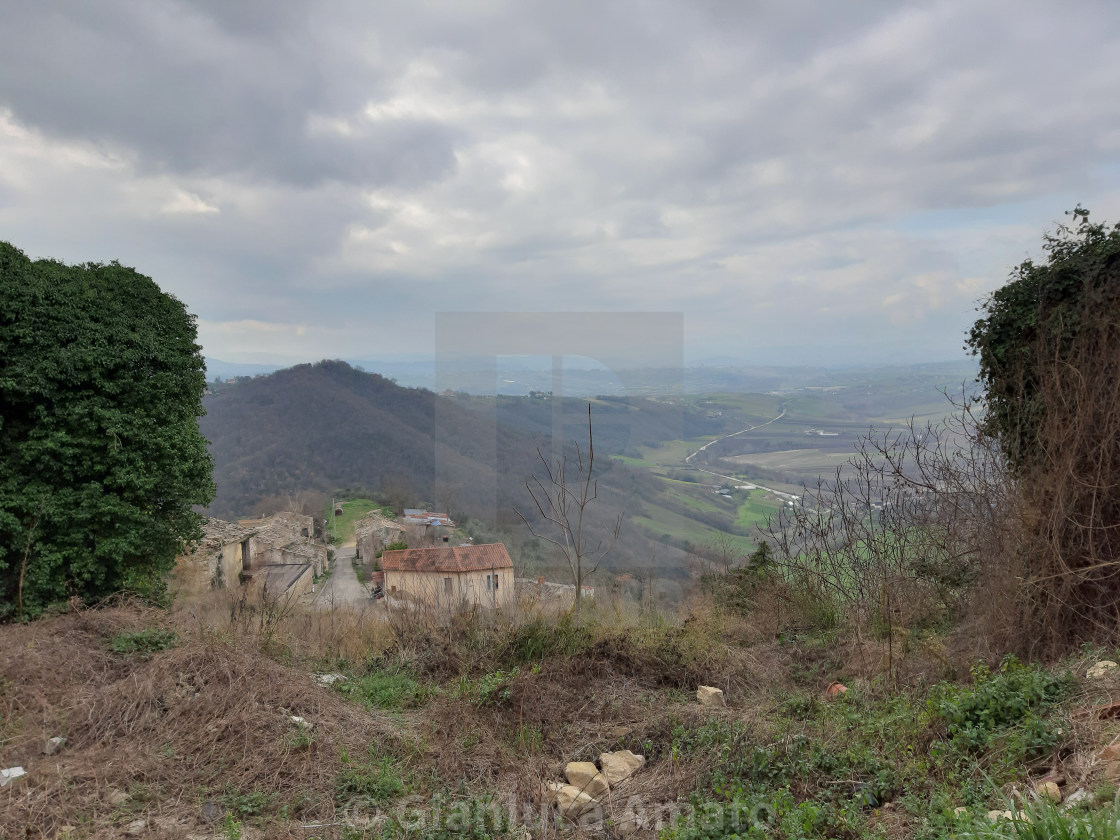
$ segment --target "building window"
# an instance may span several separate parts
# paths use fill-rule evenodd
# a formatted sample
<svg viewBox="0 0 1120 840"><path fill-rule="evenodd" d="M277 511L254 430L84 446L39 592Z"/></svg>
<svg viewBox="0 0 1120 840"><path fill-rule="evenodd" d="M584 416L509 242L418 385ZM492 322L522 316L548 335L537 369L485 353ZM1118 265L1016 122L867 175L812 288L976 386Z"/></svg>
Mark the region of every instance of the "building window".
<svg viewBox="0 0 1120 840"><path fill-rule="evenodd" d="M499 587L499 575L494 573L493 578L493 587L496 591Z"/></svg>
<svg viewBox="0 0 1120 840"><path fill-rule="evenodd" d="M452 578L446 577L444 580L444 592L447 594L451 594L453 590L452 587Z"/></svg>
<svg viewBox="0 0 1120 840"><path fill-rule="evenodd" d="M491 575L487 573L486 578L486 589L488 590L492 589Z"/></svg>

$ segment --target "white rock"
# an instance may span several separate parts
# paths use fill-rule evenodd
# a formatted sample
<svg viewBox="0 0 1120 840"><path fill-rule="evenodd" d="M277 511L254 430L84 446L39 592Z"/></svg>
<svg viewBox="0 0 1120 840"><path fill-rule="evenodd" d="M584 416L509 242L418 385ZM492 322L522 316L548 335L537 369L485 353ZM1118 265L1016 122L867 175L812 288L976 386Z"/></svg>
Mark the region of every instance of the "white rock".
<svg viewBox="0 0 1120 840"><path fill-rule="evenodd" d="M1035 786L1035 793L1041 799L1047 799L1055 804L1062 802L1062 794L1059 786L1053 781L1038 782Z"/></svg>
<svg viewBox="0 0 1120 840"><path fill-rule="evenodd" d="M1005 811L997 810L991 810L986 813L989 820L996 821L1003 819L1012 820L1013 818L1013 814L1010 810Z"/></svg>
<svg viewBox="0 0 1120 840"><path fill-rule="evenodd" d="M1063 809L1069 809L1081 804L1091 804L1094 800L1094 794L1084 788L1079 788L1065 798L1065 802L1062 804Z"/></svg>
<svg viewBox="0 0 1120 840"><path fill-rule="evenodd" d="M600 806L593 798L573 785L551 782L547 782L542 787L542 796L551 804L556 806L561 815L572 820L581 819L587 816L593 816L601 812Z"/></svg>
<svg viewBox="0 0 1120 840"><path fill-rule="evenodd" d="M46 741L42 751L44 755L53 755L60 751L66 742L66 739L62 737L52 737Z"/></svg>
<svg viewBox="0 0 1120 840"><path fill-rule="evenodd" d="M27 771L21 766L17 766L7 769L0 769L0 787L4 787L17 780L27 775Z"/></svg>
<svg viewBox="0 0 1120 840"><path fill-rule="evenodd" d="M602 753L599 758L599 764L602 774L610 786L617 785L639 770L645 763L644 756L635 754L629 750L623 750L607 753Z"/></svg>
<svg viewBox="0 0 1120 840"><path fill-rule="evenodd" d="M599 772L594 763L590 762L571 762L566 765L564 773L569 783L596 800L602 799L608 796L610 792L610 787L605 777Z"/></svg>
<svg viewBox="0 0 1120 840"><path fill-rule="evenodd" d="M345 682L349 677L339 673L328 673L328 674L315 675L315 680L320 686L329 687L338 682Z"/></svg>
<svg viewBox="0 0 1120 840"><path fill-rule="evenodd" d="M118 806L128 801L130 797L128 794L118 789L110 788L107 795L107 800L110 805Z"/></svg>
<svg viewBox="0 0 1120 840"><path fill-rule="evenodd" d="M1109 660L1103 660L1096 663L1088 669L1086 676L1090 679L1099 679L1109 674L1115 669L1119 667L1117 662Z"/></svg>
<svg viewBox="0 0 1120 840"><path fill-rule="evenodd" d="M297 726L305 728L310 728L311 724L304 718L299 716L292 715L290 718L291 723Z"/></svg>
<svg viewBox="0 0 1120 840"><path fill-rule="evenodd" d="M708 686L700 686L696 694L698 702L703 706L708 707L726 707L726 703L723 691L719 688Z"/></svg>
<svg viewBox="0 0 1120 840"><path fill-rule="evenodd" d="M643 827L641 817L632 810L629 809L619 816L612 817L611 826L617 835L625 837L634 834Z"/></svg>

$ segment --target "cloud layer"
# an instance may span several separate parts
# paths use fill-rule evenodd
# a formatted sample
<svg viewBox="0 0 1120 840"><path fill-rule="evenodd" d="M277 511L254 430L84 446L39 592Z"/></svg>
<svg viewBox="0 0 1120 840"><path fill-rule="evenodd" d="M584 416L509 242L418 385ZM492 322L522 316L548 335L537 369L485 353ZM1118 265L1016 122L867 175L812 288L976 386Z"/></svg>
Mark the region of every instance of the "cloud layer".
<svg viewBox="0 0 1120 840"><path fill-rule="evenodd" d="M32 254L76 261L118 259L151 275L197 313L207 354L223 358L258 352L308 358L432 351L434 313L442 311L683 311L688 353L835 363L887 352L895 359L945 358L957 353L976 300L1003 281L1010 266L1038 250L1041 232L1079 201L1109 219L1120 217L1120 12L1112 2L746 3L604 3L459 2L406 4L110 1L8 4L0 41L0 235Z"/></svg>

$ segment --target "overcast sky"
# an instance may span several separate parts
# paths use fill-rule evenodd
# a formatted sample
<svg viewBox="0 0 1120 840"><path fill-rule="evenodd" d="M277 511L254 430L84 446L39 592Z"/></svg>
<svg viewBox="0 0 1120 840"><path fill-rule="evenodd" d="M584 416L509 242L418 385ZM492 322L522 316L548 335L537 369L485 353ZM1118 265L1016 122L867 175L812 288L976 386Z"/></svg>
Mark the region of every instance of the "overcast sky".
<svg viewBox="0 0 1120 840"><path fill-rule="evenodd" d="M233 361L432 354L437 311L651 311L684 313L686 359L725 356L764 362L916 361L958 358L977 300L1004 281L1011 266L1039 252L1041 234L1079 201L1105 220L1120 219L1120 3L953 0L946 2L619 2L456 0L444 3L114 0L0 0L0 235L33 256L77 261L117 259L151 276L195 312L206 355Z"/></svg>

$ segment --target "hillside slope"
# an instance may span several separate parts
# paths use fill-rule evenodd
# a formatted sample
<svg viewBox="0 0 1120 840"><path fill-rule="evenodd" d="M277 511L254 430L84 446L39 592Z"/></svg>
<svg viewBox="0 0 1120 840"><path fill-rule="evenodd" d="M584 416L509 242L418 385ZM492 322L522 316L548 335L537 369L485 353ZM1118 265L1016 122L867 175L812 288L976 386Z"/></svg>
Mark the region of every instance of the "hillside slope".
<svg viewBox="0 0 1120 840"><path fill-rule="evenodd" d="M483 419L444 400L439 408L440 440L436 445L437 397L431 391L401 388L386 378L352 368L344 362L326 361L310 365L302 365L219 389L205 398L206 416L199 422L215 461L216 498L210 508L211 514L228 517L247 512L264 497L307 490L330 491L344 486L380 489L392 483L416 499L439 505L447 503L472 514L478 510L469 494L454 492L455 499L436 498L437 450L440 476L450 476L457 492L473 485L492 486L496 469L529 473L540 440L500 425L496 435Z"/></svg>

